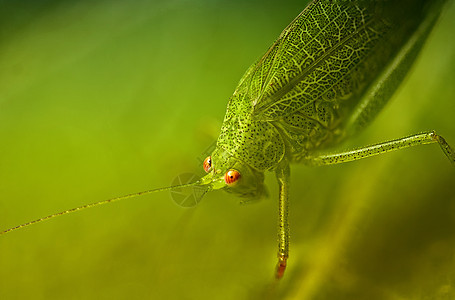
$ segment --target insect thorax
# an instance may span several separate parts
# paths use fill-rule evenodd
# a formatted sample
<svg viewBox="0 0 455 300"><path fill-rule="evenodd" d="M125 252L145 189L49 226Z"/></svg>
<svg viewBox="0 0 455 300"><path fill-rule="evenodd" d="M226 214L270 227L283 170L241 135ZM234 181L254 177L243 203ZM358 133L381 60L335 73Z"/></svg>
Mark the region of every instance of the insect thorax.
<svg viewBox="0 0 455 300"><path fill-rule="evenodd" d="M233 156L243 161L259 171L264 171L274 169L284 157L291 162L301 161L313 150L319 150L340 140L343 132L340 127L345 114L338 102L316 100L310 101L299 110L283 116L270 116L269 114L259 113L255 110L254 103L241 85L230 99L218 141L217 146L224 149Z"/></svg>
<svg viewBox="0 0 455 300"><path fill-rule="evenodd" d="M283 157L285 150L285 145L280 133L272 124L253 118L251 101L247 100L241 93L234 93L229 102L226 114L223 123L220 136L217 141L217 146L226 150L233 156L247 163L252 167L260 171L272 169L280 162Z"/></svg>

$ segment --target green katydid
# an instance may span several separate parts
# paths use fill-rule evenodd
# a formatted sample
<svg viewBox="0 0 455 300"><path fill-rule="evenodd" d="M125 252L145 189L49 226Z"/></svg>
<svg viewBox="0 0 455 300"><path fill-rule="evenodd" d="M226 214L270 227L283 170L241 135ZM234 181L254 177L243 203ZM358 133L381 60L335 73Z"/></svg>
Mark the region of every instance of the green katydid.
<svg viewBox="0 0 455 300"><path fill-rule="evenodd" d="M275 171L279 185L279 217L277 278L282 277L286 267L289 249L288 203L290 164L324 165L342 163L412 146L433 143L438 143L451 162L455 164L455 153L442 137L431 131L346 152L320 155L319 151L337 144L356 133L373 119L390 98L407 73L439 16L444 1L404 1L313 1L283 32L265 54L247 70L230 100L215 150L204 162L203 167L208 174L196 182L183 185L156 189L93 203L54 214L0 232L2 234L62 215L102 204L155 192L190 186L204 188L200 196L213 189L223 189L244 198L261 198L267 194L263 183L265 171Z"/></svg>

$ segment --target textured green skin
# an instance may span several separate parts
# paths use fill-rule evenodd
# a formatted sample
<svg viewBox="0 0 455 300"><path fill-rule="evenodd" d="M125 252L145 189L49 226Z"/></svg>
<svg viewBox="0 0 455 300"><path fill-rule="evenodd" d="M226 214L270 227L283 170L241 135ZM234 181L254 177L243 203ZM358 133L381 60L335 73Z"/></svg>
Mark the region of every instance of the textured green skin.
<svg viewBox="0 0 455 300"><path fill-rule="evenodd" d="M237 169L242 177L238 185L228 190L245 197L261 197L266 189L262 185L264 171L274 170L281 164L296 162L306 162L314 152L335 145L371 121L391 96L409 69L439 13L442 1L365 1L343 2L314 1L286 28L261 59L250 67L242 78L229 102L216 148L212 155L212 171L203 181L217 182L213 188L224 187L221 177L229 169ZM406 59L400 59L398 71L389 73L387 78L382 78L401 50L416 32L423 21L428 19L431 23L418 37ZM371 88L380 91L371 97Z"/></svg>

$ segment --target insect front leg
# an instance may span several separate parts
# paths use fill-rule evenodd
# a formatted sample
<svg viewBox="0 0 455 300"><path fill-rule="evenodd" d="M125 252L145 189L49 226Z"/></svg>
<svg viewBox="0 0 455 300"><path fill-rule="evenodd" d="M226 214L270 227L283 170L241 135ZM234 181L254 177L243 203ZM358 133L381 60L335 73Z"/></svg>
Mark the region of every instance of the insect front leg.
<svg viewBox="0 0 455 300"><path fill-rule="evenodd" d="M442 150L455 167L455 152L452 147L448 144L442 136L438 135L433 131L409 136L402 138L356 149L350 151L338 153L328 154L312 157L308 157L305 162L310 165L329 165L353 161L397 150L415 146L435 143L439 144Z"/></svg>
<svg viewBox="0 0 455 300"><path fill-rule="evenodd" d="M278 232L278 260L276 272L276 278L281 278L284 274L286 268L288 255L289 255L289 234L288 211L288 203L289 185L290 169L287 161L279 166L276 171L276 175L279 185L279 209Z"/></svg>

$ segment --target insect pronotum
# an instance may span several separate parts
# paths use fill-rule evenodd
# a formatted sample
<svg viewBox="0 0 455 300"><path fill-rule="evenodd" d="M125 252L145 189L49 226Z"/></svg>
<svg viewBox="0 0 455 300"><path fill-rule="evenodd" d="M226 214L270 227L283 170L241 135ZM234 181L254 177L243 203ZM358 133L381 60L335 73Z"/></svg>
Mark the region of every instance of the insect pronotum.
<svg viewBox="0 0 455 300"><path fill-rule="evenodd" d="M289 252L288 200L289 196L290 164L323 165L339 164L418 145L437 143L451 162L455 165L455 154L444 138L432 131L425 132L343 152L319 154L321 150L334 146L353 135L372 121L393 94L412 65L437 19L445 1L402 1L313 1L294 19L262 57L247 70L230 99L215 150L204 160L203 167L207 175L193 183L150 190L85 205L60 212L2 231L0 235L62 215L107 203L151 193L185 187L203 187L205 192L216 189L223 189L238 196L249 199L259 199L267 195L263 181L265 171L274 171L279 184L278 261L275 274L278 279L285 273Z"/></svg>

